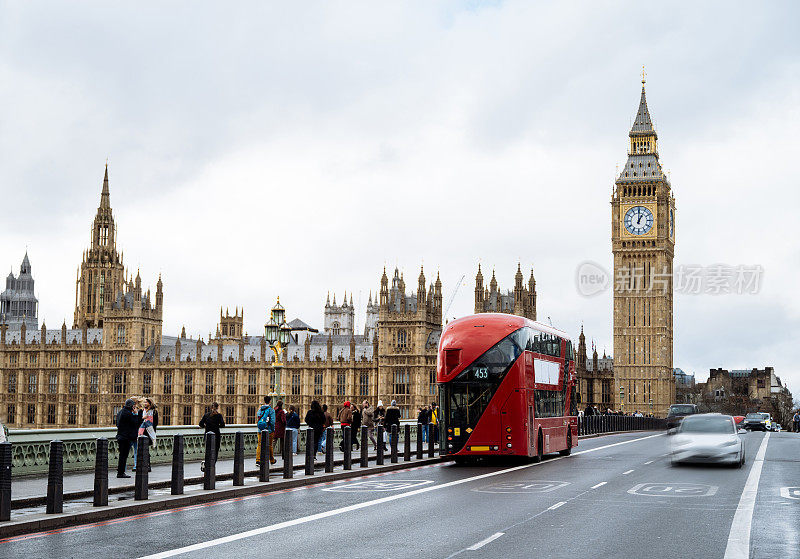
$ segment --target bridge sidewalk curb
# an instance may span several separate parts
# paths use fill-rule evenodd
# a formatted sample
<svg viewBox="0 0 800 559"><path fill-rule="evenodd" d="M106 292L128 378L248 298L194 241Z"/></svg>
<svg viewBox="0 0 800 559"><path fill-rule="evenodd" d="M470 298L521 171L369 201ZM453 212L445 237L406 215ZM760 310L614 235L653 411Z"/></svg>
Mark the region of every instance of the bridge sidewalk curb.
<svg viewBox="0 0 800 559"><path fill-rule="evenodd" d="M0 538L5 538L133 516L165 510L205 504L215 501L269 493L300 487L341 480L366 476L439 463L448 460L441 457L436 457L371 467L367 469L356 469L325 474L261 483L257 482L247 485L207 491L200 489L177 496L168 495L158 496L142 501L119 501L106 507L89 508L76 512L52 515L42 514L29 515L0 525Z"/></svg>

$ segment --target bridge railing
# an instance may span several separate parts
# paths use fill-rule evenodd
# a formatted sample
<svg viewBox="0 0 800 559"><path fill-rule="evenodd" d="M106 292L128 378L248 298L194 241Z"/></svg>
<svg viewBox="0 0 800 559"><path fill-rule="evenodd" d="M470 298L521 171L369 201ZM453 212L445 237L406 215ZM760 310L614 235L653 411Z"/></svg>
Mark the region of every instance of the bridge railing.
<svg viewBox="0 0 800 559"><path fill-rule="evenodd" d="M8 441L12 443L12 473L14 477L48 473L50 442L57 439L63 442L63 468L65 472L90 471L95 467L96 439L103 438L108 439L108 460L116 465L119 454L119 447L115 438L117 428L97 428L10 430ZM184 458L187 462L204 460L205 451L204 430L196 426L162 426L158 428L155 445L149 446L150 464L160 464L172 462L174 434L182 434L184 443ZM244 454L249 457L255 457L257 446L257 427L251 424L228 425L222 429L218 459L234 458L236 432L242 432L244 437ZM307 426L302 424L298 436L298 445L301 450L305 448ZM340 423L334 423L335 442L337 446L341 439ZM400 424L416 425L416 421L404 420ZM128 464L133 466L133 453L131 451ZM416 429L412 429L412 437L416 437Z"/></svg>
<svg viewBox="0 0 800 559"><path fill-rule="evenodd" d="M666 429L666 420L661 418L649 417L642 417L608 414L602 415L578 416L578 434L582 436L623 431L650 430L659 430Z"/></svg>

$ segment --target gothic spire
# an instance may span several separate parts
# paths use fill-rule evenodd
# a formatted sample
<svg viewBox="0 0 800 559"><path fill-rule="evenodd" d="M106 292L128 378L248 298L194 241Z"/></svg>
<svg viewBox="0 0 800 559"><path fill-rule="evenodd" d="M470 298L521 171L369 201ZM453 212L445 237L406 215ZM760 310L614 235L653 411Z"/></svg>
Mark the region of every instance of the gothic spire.
<svg viewBox="0 0 800 559"><path fill-rule="evenodd" d="M649 112L646 100L645 81L642 79L642 88L639 106L637 112L631 131L631 135L635 134L640 134L655 133L655 132Z"/></svg>
<svg viewBox="0 0 800 559"><path fill-rule="evenodd" d="M108 170L108 166L106 162L101 198L100 208L106 209L110 209L110 198L109 187Z"/></svg>

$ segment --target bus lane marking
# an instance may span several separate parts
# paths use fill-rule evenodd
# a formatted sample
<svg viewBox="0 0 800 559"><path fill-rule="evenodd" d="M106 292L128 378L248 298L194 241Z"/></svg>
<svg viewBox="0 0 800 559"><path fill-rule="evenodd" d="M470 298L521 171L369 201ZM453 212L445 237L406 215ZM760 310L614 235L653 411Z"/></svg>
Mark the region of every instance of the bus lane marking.
<svg viewBox="0 0 800 559"><path fill-rule="evenodd" d="M333 492L380 492L397 491L434 483L432 480L367 480L335 485L321 489L322 491Z"/></svg>
<svg viewBox="0 0 800 559"><path fill-rule="evenodd" d="M750 536L752 525L752 520L757 493L770 433L766 432L752 465L733 519L725 552L724 559L748 559L750 555Z"/></svg>
<svg viewBox="0 0 800 559"><path fill-rule="evenodd" d="M535 480L530 481L508 482L500 482L473 489L470 491L484 493L507 494L542 493L550 492L569 485L569 482L557 481Z"/></svg>
<svg viewBox="0 0 800 559"><path fill-rule="evenodd" d="M628 494L653 497L709 497L715 495L719 486L691 483L643 483L635 486L627 491Z"/></svg>
<svg viewBox="0 0 800 559"><path fill-rule="evenodd" d="M791 499L800 500L800 487L780 487L780 495L785 498Z"/></svg>
<svg viewBox="0 0 800 559"><path fill-rule="evenodd" d="M589 449L574 452L569 456L559 456L539 462L512 467L471 477L416 489L342 507L289 520L206 541L153 554L141 556L141 559L163 559L206 549L252 537L344 514L350 512L430 492L480 480L551 463L576 456L662 436L662 432ZM527 519L522 522L531 520Z"/></svg>

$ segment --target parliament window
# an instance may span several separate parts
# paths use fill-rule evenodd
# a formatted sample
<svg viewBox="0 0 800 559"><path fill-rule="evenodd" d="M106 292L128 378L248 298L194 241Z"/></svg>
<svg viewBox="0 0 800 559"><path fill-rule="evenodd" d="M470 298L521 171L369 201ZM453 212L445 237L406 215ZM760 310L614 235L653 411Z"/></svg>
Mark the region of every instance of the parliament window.
<svg viewBox="0 0 800 559"><path fill-rule="evenodd" d="M337 396L344 396L346 389L346 377L345 373L337 373Z"/></svg>
<svg viewBox="0 0 800 559"><path fill-rule="evenodd" d="M184 385L184 394L189 395L193 394L193 376L192 372L185 372L184 379L185 380Z"/></svg>
<svg viewBox="0 0 800 559"><path fill-rule="evenodd" d="M183 406L183 425L191 425L193 424L192 419L192 407L190 406Z"/></svg>
<svg viewBox="0 0 800 559"><path fill-rule="evenodd" d="M437 389L436 378L436 371L434 370L429 373L429 395L435 396L436 394Z"/></svg>
<svg viewBox="0 0 800 559"><path fill-rule="evenodd" d="M17 372L10 372L8 378L8 394L15 394L17 391Z"/></svg>
<svg viewBox="0 0 800 559"><path fill-rule="evenodd" d="M88 423L91 425L96 425L97 423L97 406L98 405L94 404L89 405Z"/></svg>
<svg viewBox="0 0 800 559"><path fill-rule="evenodd" d="M69 404L68 407L67 423L70 425L77 425L77 404Z"/></svg>
<svg viewBox="0 0 800 559"><path fill-rule="evenodd" d="M400 329L397 334L397 346L402 349L407 348L407 333L405 329Z"/></svg>
<svg viewBox="0 0 800 559"><path fill-rule="evenodd" d="M299 374L293 374L292 377L291 391L292 395L300 395L301 391L301 380Z"/></svg>
<svg viewBox="0 0 800 559"><path fill-rule="evenodd" d="M143 373L143 388L142 388L144 395L151 395L153 391L152 388L152 373L148 371Z"/></svg>
<svg viewBox="0 0 800 559"><path fill-rule="evenodd" d="M160 420L160 424L165 425L172 425L172 410L170 405L166 405L161 408Z"/></svg>
<svg viewBox="0 0 800 559"><path fill-rule="evenodd" d="M58 377L57 373L49 373L48 392L51 394L56 394L58 391Z"/></svg>
<svg viewBox="0 0 800 559"><path fill-rule="evenodd" d="M233 424L235 419L234 416L234 407L232 406L225 406L225 420L226 424Z"/></svg>
<svg viewBox="0 0 800 559"><path fill-rule="evenodd" d="M270 372L269 378L269 382L268 391L272 391L275 387L276 383L276 372L273 368Z"/></svg>
<svg viewBox="0 0 800 559"><path fill-rule="evenodd" d="M37 387L38 381L36 373L29 373L28 378L28 393L33 394L37 393Z"/></svg>
<svg viewBox="0 0 800 559"><path fill-rule="evenodd" d="M69 385L68 390L70 394L77 394L78 390L78 377L77 373L71 373L69 379Z"/></svg>
<svg viewBox="0 0 800 559"><path fill-rule="evenodd" d="M227 372L226 385L226 394L231 395L235 394L235 372Z"/></svg>
<svg viewBox="0 0 800 559"><path fill-rule="evenodd" d="M254 406L248 406L247 409L247 423L253 424L256 423L256 407Z"/></svg>
<svg viewBox="0 0 800 559"><path fill-rule="evenodd" d="M126 340L125 330L125 326L123 325L118 325L117 328L117 343L120 344L124 344Z"/></svg>
<svg viewBox="0 0 800 559"><path fill-rule="evenodd" d="M27 423L30 424L35 424L36 422L36 405L34 404L28 404L27 409Z"/></svg>
<svg viewBox="0 0 800 559"><path fill-rule="evenodd" d="M369 373L363 372L359 374L359 397L367 397L369 394Z"/></svg>
<svg viewBox="0 0 800 559"><path fill-rule="evenodd" d="M91 394L95 394L99 393L99 373L93 372L90 376L90 380L89 393Z"/></svg>
<svg viewBox="0 0 800 559"><path fill-rule="evenodd" d="M49 356L49 360L50 366L57 366L58 364L58 354L52 352Z"/></svg>
<svg viewBox="0 0 800 559"><path fill-rule="evenodd" d="M70 354L70 364L73 366L77 366L79 361L79 354L74 352Z"/></svg>
<svg viewBox="0 0 800 559"><path fill-rule="evenodd" d="M400 395L403 394L410 394L410 375L406 370L402 369L395 372L393 376L394 394Z"/></svg>
<svg viewBox="0 0 800 559"><path fill-rule="evenodd" d="M52 425L56 423L56 404L47 404L47 423Z"/></svg>
<svg viewBox="0 0 800 559"><path fill-rule="evenodd" d="M205 390L205 394L209 395L214 393L214 372L206 372Z"/></svg>
<svg viewBox="0 0 800 559"><path fill-rule="evenodd" d="M314 378L314 396L321 396L323 392L323 373L315 373Z"/></svg>
<svg viewBox="0 0 800 559"><path fill-rule="evenodd" d="M91 364L94 366L99 366L100 362L100 354L96 352L91 353Z"/></svg>
<svg viewBox="0 0 800 559"><path fill-rule="evenodd" d="M248 375L248 394L253 395L257 394L257 382L256 373L250 372Z"/></svg>
<svg viewBox="0 0 800 559"><path fill-rule="evenodd" d="M164 379L163 394L172 394L173 390L173 380L171 372L164 372Z"/></svg>
<svg viewBox="0 0 800 559"><path fill-rule="evenodd" d="M123 372L114 372L113 389L113 394L127 394L127 373Z"/></svg>
<svg viewBox="0 0 800 559"><path fill-rule="evenodd" d="M7 423L12 424L16 422L16 409L14 404L9 404L7 407Z"/></svg>

